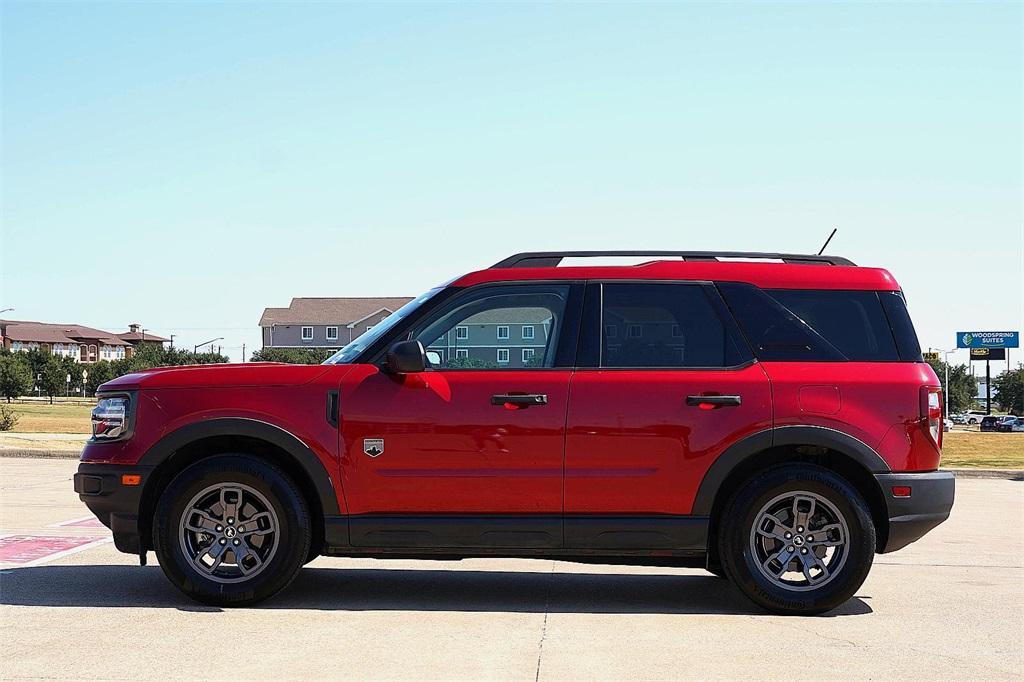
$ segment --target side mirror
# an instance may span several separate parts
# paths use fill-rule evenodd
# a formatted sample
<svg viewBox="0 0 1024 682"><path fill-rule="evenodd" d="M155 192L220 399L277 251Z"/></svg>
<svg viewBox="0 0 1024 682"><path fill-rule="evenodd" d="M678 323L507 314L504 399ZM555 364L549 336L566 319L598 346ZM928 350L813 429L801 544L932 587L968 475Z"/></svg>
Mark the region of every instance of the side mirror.
<svg viewBox="0 0 1024 682"><path fill-rule="evenodd" d="M396 343L391 347L386 356L387 371L394 374L411 374L425 371L426 365L426 357L423 345L418 340L410 340Z"/></svg>

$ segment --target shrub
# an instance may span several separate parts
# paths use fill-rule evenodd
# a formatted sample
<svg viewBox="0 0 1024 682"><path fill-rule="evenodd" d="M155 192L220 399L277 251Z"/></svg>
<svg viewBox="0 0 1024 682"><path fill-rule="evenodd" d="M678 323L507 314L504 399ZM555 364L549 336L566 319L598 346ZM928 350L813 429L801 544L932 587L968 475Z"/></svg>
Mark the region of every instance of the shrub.
<svg viewBox="0 0 1024 682"><path fill-rule="evenodd" d="M19 417L12 408L5 404L0 404L0 431L12 431L18 422Z"/></svg>

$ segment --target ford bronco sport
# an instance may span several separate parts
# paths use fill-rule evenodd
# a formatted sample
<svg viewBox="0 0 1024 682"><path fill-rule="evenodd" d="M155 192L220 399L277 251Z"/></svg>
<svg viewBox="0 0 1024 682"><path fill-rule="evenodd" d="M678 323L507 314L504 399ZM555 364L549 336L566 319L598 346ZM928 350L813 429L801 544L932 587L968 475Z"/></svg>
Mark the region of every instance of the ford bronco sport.
<svg viewBox="0 0 1024 682"><path fill-rule="evenodd" d="M262 363L155 369L121 377L102 385L74 486L83 501L112 532L117 549L141 557L154 550L165 575L188 596L215 605L251 604L281 591L317 555L387 558L541 557L580 562L702 567L731 581L758 606L783 614L819 614L847 601L864 582L875 554L902 549L947 518L955 496L953 474L938 471L942 436L939 382L921 352L900 288L890 273L829 256L691 252L522 253L421 295L317 367ZM637 254L652 259L639 265L561 267L563 258Z"/></svg>

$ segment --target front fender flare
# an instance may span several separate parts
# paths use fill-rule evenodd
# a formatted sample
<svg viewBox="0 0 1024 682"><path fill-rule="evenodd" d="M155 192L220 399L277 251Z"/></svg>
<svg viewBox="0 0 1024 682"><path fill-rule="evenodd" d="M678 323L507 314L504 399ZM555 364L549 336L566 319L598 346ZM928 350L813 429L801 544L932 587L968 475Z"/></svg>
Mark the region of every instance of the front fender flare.
<svg viewBox="0 0 1024 682"><path fill-rule="evenodd" d="M139 461L139 465L157 467L168 459L177 451L191 443L203 439L220 436L244 436L265 441L288 453L298 464L314 484L324 515L340 515L336 492L330 475L322 462L310 448L296 436L281 427L257 419L228 417L198 421L181 427L163 437L147 451Z"/></svg>

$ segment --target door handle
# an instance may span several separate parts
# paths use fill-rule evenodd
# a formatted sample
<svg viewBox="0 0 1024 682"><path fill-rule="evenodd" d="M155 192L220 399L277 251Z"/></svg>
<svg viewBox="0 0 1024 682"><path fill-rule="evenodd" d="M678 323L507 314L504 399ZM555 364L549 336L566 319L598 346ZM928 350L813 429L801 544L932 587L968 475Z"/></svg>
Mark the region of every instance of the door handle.
<svg viewBox="0 0 1024 682"><path fill-rule="evenodd" d="M549 402L546 394L496 394L491 397L491 404L497 406L502 406L508 409L523 409L530 406L537 405L545 405Z"/></svg>
<svg viewBox="0 0 1024 682"><path fill-rule="evenodd" d="M693 406L706 410L715 409L719 407L738 406L741 404L741 396L737 395L691 395L686 398L686 405Z"/></svg>

